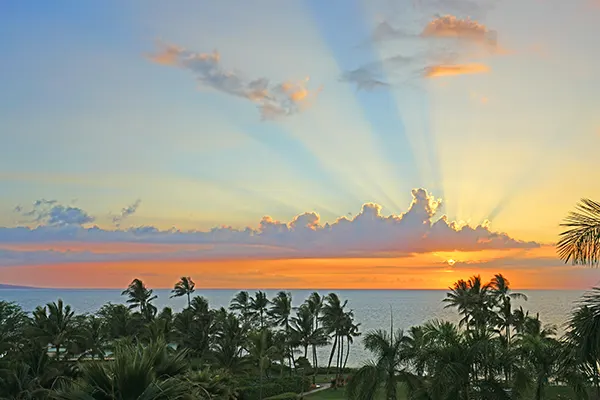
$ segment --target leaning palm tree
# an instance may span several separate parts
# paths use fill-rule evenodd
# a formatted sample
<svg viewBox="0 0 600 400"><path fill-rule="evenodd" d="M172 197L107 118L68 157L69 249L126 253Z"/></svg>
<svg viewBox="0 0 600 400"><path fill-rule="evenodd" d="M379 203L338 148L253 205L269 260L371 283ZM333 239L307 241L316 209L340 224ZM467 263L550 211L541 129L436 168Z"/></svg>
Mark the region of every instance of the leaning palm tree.
<svg viewBox="0 0 600 400"><path fill-rule="evenodd" d="M377 359L366 364L357 371L351 378L347 388L348 398L354 400L370 400L374 399L379 388L383 386L386 400L397 400L397 394L398 384L403 381L407 380L410 375L405 368L408 363L403 347L407 339L402 330L398 330L391 334L382 330L370 331L365 337L364 342L365 348L373 353Z"/></svg>
<svg viewBox="0 0 600 400"><path fill-rule="evenodd" d="M122 295L128 296L127 304L128 302L130 304L129 309L139 308L140 313L147 319L152 319L156 313L157 309L150 303L158 297L153 295L153 291L147 288L141 280L136 278L131 283L126 290L122 291Z"/></svg>
<svg viewBox="0 0 600 400"><path fill-rule="evenodd" d="M180 297L187 296L188 306L189 308L191 304L191 295L195 290L195 284L191 277L186 277L184 276L180 278L180 281L176 283L172 292L171 298L176 297Z"/></svg>
<svg viewBox="0 0 600 400"><path fill-rule="evenodd" d="M577 205L575 211L570 212L561 226L569 228L560 234L560 239L557 244L557 249L559 257L565 262L571 262L575 265L586 265L597 267L600 263L600 203L584 198Z"/></svg>

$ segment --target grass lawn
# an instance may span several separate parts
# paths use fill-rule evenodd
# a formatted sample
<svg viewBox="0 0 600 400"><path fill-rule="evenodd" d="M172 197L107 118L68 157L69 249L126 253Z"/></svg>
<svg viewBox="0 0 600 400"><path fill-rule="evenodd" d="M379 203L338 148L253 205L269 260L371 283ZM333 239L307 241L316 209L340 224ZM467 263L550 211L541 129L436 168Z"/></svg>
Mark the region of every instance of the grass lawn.
<svg viewBox="0 0 600 400"><path fill-rule="evenodd" d="M577 400L577 398L571 389L567 387L554 386L548 388L546 391L546 399L551 400ZM329 389L310 395L306 395L305 397L311 400L345 400L346 398L344 389ZM404 388L399 390L398 400L406 400L407 398ZM377 398L383 399L383 396L377 396Z"/></svg>

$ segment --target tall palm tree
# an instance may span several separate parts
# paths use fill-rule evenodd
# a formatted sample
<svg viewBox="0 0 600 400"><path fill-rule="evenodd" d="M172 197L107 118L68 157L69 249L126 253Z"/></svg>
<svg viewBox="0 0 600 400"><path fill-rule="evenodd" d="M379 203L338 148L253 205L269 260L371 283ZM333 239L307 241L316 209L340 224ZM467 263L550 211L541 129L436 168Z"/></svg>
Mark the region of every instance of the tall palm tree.
<svg viewBox="0 0 600 400"><path fill-rule="evenodd" d="M291 336L291 315L293 307L292 306L292 298L290 292L280 291L271 301L271 307L268 311L268 314L272 322L275 326L283 328L287 339L287 345L288 361L291 374L294 363L293 356Z"/></svg>
<svg viewBox="0 0 600 400"><path fill-rule="evenodd" d="M408 379L409 374L406 369L408 362L406 354L402 349L407 339L402 330L391 333L381 330L376 330L367 333L364 340L364 347L375 355L375 360L366 364L357 371L351 378L347 388L348 398L354 400L370 400L374 399L380 386L383 386L386 400L397 400L397 391L399 383Z"/></svg>
<svg viewBox="0 0 600 400"><path fill-rule="evenodd" d="M76 325L76 321L74 317L74 312L69 305L64 306L62 299L60 299L56 302L49 303L44 307L38 306L33 313L34 329L36 336L47 345L48 343L55 347L56 354L56 360L60 359L61 351L74 337Z"/></svg>
<svg viewBox="0 0 600 400"><path fill-rule="evenodd" d="M561 226L569 228L560 234L560 238L557 244L557 249L559 257L565 262L571 262L576 265L587 265L597 267L600 262L600 203L589 199L583 198L576 206L575 211L570 212Z"/></svg>
<svg viewBox="0 0 600 400"><path fill-rule="evenodd" d="M135 278L131 283L127 289L122 292L122 295L128 296L127 303L130 303L130 309L139 308L140 313L147 319L149 320L153 318L157 311L156 307L150 303L157 298L151 289L146 288L145 284L139 279Z"/></svg>
<svg viewBox="0 0 600 400"><path fill-rule="evenodd" d="M251 317L252 311L250 305L250 297L248 291L239 291L230 302L229 309L232 311L238 312L241 318L242 323L249 323Z"/></svg>
<svg viewBox="0 0 600 400"><path fill-rule="evenodd" d="M171 298L176 297L180 297L187 296L188 306L189 308L191 304L191 295L195 290L195 284L191 277L186 277L181 277L179 282L176 283L172 292Z"/></svg>
<svg viewBox="0 0 600 400"><path fill-rule="evenodd" d="M339 351L342 327L346 317L345 308L347 304L347 300L342 302L335 293L330 293L325 298L324 304L322 308L321 322L326 334L333 337L333 343L329 358L327 370L330 369L334 354L338 351L338 357L336 365L336 369L339 374Z"/></svg>
<svg viewBox="0 0 600 400"><path fill-rule="evenodd" d="M342 340L346 338L346 353L344 357L344 361L342 365L341 370L345 369L349 357L351 345L354 341L354 337L355 338L361 335L359 329L361 324L354 321L354 315L352 311L350 311L345 313L345 316L343 324L341 328L341 334Z"/></svg>
<svg viewBox="0 0 600 400"><path fill-rule="evenodd" d="M257 291L254 296L250 299L249 308L251 312L251 315L254 320L258 320L260 330L264 329L265 325L265 318L267 314L269 303L266 293L261 291Z"/></svg>
<svg viewBox="0 0 600 400"><path fill-rule="evenodd" d="M262 400L263 396L263 387L264 373L270 366L273 359L276 355L277 349L274 344L272 332L266 328L261 330L250 335L250 341L248 351L248 356L255 364L258 367L260 380L260 395L259 399Z"/></svg>
<svg viewBox="0 0 600 400"><path fill-rule="evenodd" d="M217 323L215 337L213 348L214 357L218 366L223 368L232 373L238 372L244 365L243 353L248 341L247 330L247 326L243 325L238 317L235 314L229 313Z"/></svg>
<svg viewBox="0 0 600 400"><path fill-rule="evenodd" d="M316 332L320 330L319 334L324 334L323 330L319 328L319 323L321 315L323 304L323 299L318 292L314 292L306 299L305 304L307 308L312 316L313 322L313 331ZM312 344L312 350L313 368L314 372L313 377L313 383L315 383L316 377L318 370L318 362L317 347L321 346L320 341L316 341L316 342ZM326 336L324 341L327 342L322 345L328 345Z"/></svg>
<svg viewBox="0 0 600 400"><path fill-rule="evenodd" d="M527 301L527 296L521 293L515 292L511 292L509 280L501 274L496 274L490 283L491 291L492 295L496 300L500 309L501 328L504 328L505 332L505 337L508 345L510 345L511 337L512 311L512 307L511 300L516 299L521 299Z"/></svg>

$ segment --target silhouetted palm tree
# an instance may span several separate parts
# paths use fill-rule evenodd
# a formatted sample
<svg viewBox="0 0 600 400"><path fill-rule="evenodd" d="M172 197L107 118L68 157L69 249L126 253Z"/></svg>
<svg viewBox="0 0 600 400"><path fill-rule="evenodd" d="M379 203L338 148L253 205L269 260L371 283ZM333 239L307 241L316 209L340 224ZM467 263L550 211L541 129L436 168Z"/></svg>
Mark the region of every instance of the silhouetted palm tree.
<svg viewBox="0 0 600 400"><path fill-rule="evenodd" d="M370 400L374 399L380 387L383 386L386 400L397 400L397 391L399 383L407 379L408 373L405 368L408 364L408 360L403 349L407 339L402 330L398 330L392 334L382 330L367 332L364 341L365 348L370 351L375 355L375 360L366 364L357 371L351 378L347 388L348 398L355 400Z"/></svg>
<svg viewBox="0 0 600 400"><path fill-rule="evenodd" d="M560 258L565 262L571 262L576 265L582 265L597 266L600 262L600 203L584 198L577 205L575 211L569 213L564 222L561 226L569 228L560 234L560 239L557 244L557 250Z"/></svg>
<svg viewBox="0 0 600 400"><path fill-rule="evenodd" d="M346 317L345 307L347 304L347 300L342 303L336 293L330 293L325 298L324 304L322 308L321 322L326 334L333 337L333 343L328 363L328 371L331 366L334 354L338 351L338 356L336 366L336 370L339 375L340 361L340 356L339 358L341 343L341 330Z"/></svg>
<svg viewBox="0 0 600 400"><path fill-rule="evenodd" d="M33 317L35 334L45 344L50 344L55 347L56 354L55 358L60 360L61 350L66 347L73 338L75 332L76 324L74 317L74 312L68 304L65 307L61 298L57 302L49 303L44 307L38 306L33 313Z"/></svg>
<svg viewBox="0 0 600 400"><path fill-rule="evenodd" d="M231 311L235 311L239 313L243 323L247 323L250 322L251 315L252 313L249 293L246 291L239 291L234 297L231 301L229 308Z"/></svg>
<svg viewBox="0 0 600 400"><path fill-rule="evenodd" d="M499 327L504 328L507 344L510 344L511 338L512 312L512 308L511 299L520 299L527 300L527 296L521 293L511 292L509 280L505 278L502 274L496 274L490 284L492 296L494 296L498 304L497 304L500 309L500 315L501 319Z"/></svg>
<svg viewBox="0 0 600 400"><path fill-rule="evenodd" d="M172 292L171 298L176 297L180 297L187 296L188 306L189 308L191 304L191 295L195 290L195 284L191 277L184 277L186 276L180 278L180 281L176 283Z"/></svg>
<svg viewBox="0 0 600 400"><path fill-rule="evenodd" d="M286 351L288 354L288 361L291 374L294 363L293 356L291 336L291 328L292 298L290 292L280 291L271 301L271 307L268 311L268 314L272 322L275 326L283 328L286 335L287 343L287 347Z"/></svg>
<svg viewBox="0 0 600 400"><path fill-rule="evenodd" d="M140 313L148 320L152 319L155 315L157 311L156 307L150 303L157 298L151 289L147 289L143 282L139 279L135 278L131 283L127 289L122 292L122 295L128 296L127 303L130 303L130 309L139 308Z"/></svg>
<svg viewBox="0 0 600 400"><path fill-rule="evenodd" d="M267 313L269 302L266 294L262 291L258 291L250 300L249 308L251 312L252 318L259 321L259 329L263 329L265 326L265 317Z"/></svg>

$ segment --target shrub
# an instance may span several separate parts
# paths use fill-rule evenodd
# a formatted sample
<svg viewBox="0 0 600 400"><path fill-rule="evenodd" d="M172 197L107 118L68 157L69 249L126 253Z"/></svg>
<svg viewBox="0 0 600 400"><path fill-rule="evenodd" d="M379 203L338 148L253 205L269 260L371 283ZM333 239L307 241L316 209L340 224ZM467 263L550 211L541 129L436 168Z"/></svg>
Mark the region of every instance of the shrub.
<svg viewBox="0 0 600 400"><path fill-rule="evenodd" d="M263 399L269 397L275 396L288 393L297 393L304 392L309 390L311 381L309 377L291 376L293 377L272 378L263 380L263 387L262 391ZM239 381L240 386L237 390L239 400L256 400L260 399L260 379L255 377L251 378L245 379Z"/></svg>

